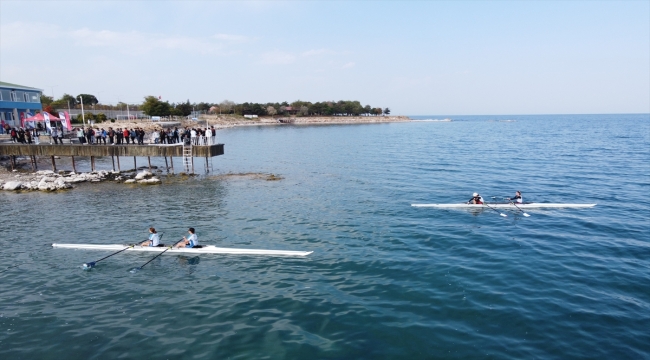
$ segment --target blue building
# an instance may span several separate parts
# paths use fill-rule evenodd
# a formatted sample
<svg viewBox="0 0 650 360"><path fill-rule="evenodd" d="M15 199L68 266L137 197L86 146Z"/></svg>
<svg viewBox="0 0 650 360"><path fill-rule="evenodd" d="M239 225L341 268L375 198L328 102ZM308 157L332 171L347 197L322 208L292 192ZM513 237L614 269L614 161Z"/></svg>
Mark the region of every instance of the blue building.
<svg viewBox="0 0 650 360"><path fill-rule="evenodd" d="M21 120L35 114L37 110L42 110L41 97L43 90L4 82L0 82L0 119L3 124L7 124L12 127L21 127Z"/></svg>

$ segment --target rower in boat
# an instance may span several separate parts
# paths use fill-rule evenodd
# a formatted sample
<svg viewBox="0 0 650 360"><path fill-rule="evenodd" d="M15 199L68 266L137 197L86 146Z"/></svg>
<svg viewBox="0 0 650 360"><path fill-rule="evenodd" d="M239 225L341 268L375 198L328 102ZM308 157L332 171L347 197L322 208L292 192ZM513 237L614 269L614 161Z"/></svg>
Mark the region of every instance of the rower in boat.
<svg viewBox="0 0 650 360"><path fill-rule="evenodd" d="M139 244L140 246L159 247L164 246L160 244L160 237L155 229L156 228L150 227L149 230L150 234L149 235L149 239Z"/></svg>
<svg viewBox="0 0 650 360"><path fill-rule="evenodd" d="M473 193L473 197L466 203L469 204L483 204L484 202L482 197L477 193Z"/></svg>
<svg viewBox="0 0 650 360"><path fill-rule="evenodd" d="M198 238L193 227L188 228L189 237L183 237L182 241L179 242L176 246L176 248L199 248L201 247L198 242Z"/></svg>
<svg viewBox="0 0 650 360"><path fill-rule="evenodd" d="M521 204L523 203L523 199L520 191L516 191L515 196L512 198L505 198L508 200L515 202L519 204Z"/></svg>

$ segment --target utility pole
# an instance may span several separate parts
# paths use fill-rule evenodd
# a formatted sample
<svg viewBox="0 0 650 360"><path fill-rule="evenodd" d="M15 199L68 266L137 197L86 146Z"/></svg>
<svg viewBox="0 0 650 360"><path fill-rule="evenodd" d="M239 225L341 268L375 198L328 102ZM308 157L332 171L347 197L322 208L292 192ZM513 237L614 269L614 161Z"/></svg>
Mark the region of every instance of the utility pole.
<svg viewBox="0 0 650 360"><path fill-rule="evenodd" d="M83 103L83 98L84 97L80 96L79 97L81 101L82 118L83 124L85 128L86 123L85 125L85 119Z"/></svg>

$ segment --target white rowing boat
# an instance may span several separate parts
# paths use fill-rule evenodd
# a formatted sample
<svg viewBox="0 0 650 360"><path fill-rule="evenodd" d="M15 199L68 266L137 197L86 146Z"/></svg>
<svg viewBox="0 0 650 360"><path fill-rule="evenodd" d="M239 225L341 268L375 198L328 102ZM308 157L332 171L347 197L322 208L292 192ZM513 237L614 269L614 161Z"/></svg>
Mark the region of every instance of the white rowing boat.
<svg viewBox="0 0 650 360"><path fill-rule="evenodd" d="M210 245L206 245L200 248L177 248L169 249L165 254L177 255L186 254L221 254L244 255L258 255L281 256L306 256L314 252L312 251L269 250L257 249L221 248ZM80 244L60 244L54 243L51 245L55 248L73 249L96 250L115 251L122 250L129 247L125 252L143 252L160 253L169 247L154 247L142 246L128 247L132 245L122 245L118 244L106 245Z"/></svg>
<svg viewBox="0 0 650 360"><path fill-rule="evenodd" d="M517 210L517 208L524 209L551 208L590 208L596 206L596 204L581 204L559 203L526 203L513 205L512 203L487 203L487 206L483 204L411 204L411 206L416 207L448 208L478 209L491 207L492 208Z"/></svg>

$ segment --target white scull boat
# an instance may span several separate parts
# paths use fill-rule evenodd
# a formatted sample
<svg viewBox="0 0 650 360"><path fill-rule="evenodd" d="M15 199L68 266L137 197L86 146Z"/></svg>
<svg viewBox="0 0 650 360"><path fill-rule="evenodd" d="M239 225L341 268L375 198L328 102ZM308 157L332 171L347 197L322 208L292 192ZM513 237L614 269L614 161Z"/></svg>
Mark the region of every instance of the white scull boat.
<svg viewBox="0 0 650 360"><path fill-rule="evenodd" d="M516 204L516 208L512 203L488 203L484 204L411 204L411 206L416 207L448 208L455 208L478 209L491 207L492 208L517 210L517 208L524 209L551 208L590 208L596 206L596 204L581 204L559 203L528 203Z"/></svg>
<svg viewBox="0 0 650 360"><path fill-rule="evenodd" d="M244 255L258 255L281 256L306 256L314 252L312 251L269 250L258 249L221 248L210 245L206 245L199 248L177 248L169 249L165 254L177 255L186 254L221 254ZM125 252L145 252L160 253L169 247L158 247L138 246L127 248L132 245L122 245L118 244L106 245L80 244L61 244L54 243L51 245L55 248L75 249L96 250L116 251L128 248Z"/></svg>

